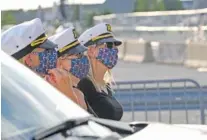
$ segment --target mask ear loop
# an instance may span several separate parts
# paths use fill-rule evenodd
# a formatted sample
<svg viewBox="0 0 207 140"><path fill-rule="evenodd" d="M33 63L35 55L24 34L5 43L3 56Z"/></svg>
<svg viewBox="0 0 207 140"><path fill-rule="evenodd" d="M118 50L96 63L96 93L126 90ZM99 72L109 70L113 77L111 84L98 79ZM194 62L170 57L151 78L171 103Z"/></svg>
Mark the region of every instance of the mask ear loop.
<svg viewBox="0 0 207 140"><path fill-rule="evenodd" d="M73 85L70 86L72 86L72 92L74 93L72 93L76 99L76 100L79 106L80 104L81 106L80 101L77 95L76 95L74 90L73 89ZM68 74L68 77L71 83L72 84L72 80L70 74ZM67 69L66 71L68 72Z"/></svg>
<svg viewBox="0 0 207 140"><path fill-rule="evenodd" d="M90 45L92 46L90 47L97 48L97 44L92 44L94 45ZM93 51L93 56L95 56L95 51Z"/></svg>
<svg viewBox="0 0 207 140"><path fill-rule="evenodd" d="M79 59L83 57L85 55L83 54L85 53L81 52L77 54L76 55L78 59Z"/></svg>

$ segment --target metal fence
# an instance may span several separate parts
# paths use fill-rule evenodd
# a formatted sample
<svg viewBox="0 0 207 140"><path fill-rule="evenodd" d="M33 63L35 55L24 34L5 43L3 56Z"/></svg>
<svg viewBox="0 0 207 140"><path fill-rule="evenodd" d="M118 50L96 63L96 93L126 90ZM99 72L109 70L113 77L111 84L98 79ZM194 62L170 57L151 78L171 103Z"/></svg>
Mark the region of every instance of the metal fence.
<svg viewBox="0 0 207 140"><path fill-rule="evenodd" d="M135 119L135 112L144 112L146 121L149 121L149 116L148 112L153 111L158 111L158 121L162 123L162 114L161 116L162 111L169 111L169 123L173 123L172 116L172 111L177 110L181 110L185 112L185 123L189 124L189 115L188 111L192 110L196 110L200 112L200 119L199 123L204 124L206 123L205 117L205 111L207 108L207 88L202 89L199 84L195 81L190 79L171 79L167 80L148 80L144 81L124 82L117 82L115 86L114 85L115 96L123 106L125 112L131 112L131 120L129 121L139 120L139 117Z"/></svg>

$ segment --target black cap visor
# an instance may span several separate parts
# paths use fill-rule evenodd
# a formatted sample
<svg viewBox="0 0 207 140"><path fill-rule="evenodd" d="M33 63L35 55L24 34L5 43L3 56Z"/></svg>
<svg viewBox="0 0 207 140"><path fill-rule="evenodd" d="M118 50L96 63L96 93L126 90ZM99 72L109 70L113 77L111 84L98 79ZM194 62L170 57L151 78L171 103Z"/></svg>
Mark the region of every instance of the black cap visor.
<svg viewBox="0 0 207 140"><path fill-rule="evenodd" d="M115 44L115 46L119 46L123 43L121 41L114 39L116 38L111 37L109 38L104 38L100 40L97 41L98 45L100 43L109 43L107 42L111 43L111 42Z"/></svg>
<svg viewBox="0 0 207 140"><path fill-rule="evenodd" d="M86 47L80 44L68 50L67 51L66 53L70 55L72 55L82 53L86 51L88 49Z"/></svg>
<svg viewBox="0 0 207 140"><path fill-rule="evenodd" d="M82 53L88 50L87 49L87 48L79 43L77 45L73 46L62 51L60 50L58 50L58 57L60 57L64 55L65 54L70 55L74 55ZM66 45L65 47L67 47ZM64 47L63 48L64 50Z"/></svg>

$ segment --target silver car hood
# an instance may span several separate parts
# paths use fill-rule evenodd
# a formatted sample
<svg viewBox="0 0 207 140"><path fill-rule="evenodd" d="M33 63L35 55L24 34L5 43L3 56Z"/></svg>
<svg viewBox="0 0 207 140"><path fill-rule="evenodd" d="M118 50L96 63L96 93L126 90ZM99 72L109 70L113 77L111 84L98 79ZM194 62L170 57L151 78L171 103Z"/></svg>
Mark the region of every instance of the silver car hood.
<svg viewBox="0 0 207 140"><path fill-rule="evenodd" d="M123 140L156 140L154 139L161 140L181 140L185 139L190 140L207 140L207 126L205 125L190 125L172 124L155 123L146 122L142 122L142 124L145 123L149 124L148 125L148 126L132 135L131 135L127 137L123 138Z"/></svg>

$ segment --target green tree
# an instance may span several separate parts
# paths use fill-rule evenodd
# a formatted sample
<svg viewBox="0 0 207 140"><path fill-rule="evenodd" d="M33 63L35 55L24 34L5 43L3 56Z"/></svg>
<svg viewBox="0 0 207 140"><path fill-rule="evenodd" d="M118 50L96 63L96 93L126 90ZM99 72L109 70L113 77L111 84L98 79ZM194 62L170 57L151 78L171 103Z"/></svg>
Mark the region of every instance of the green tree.
<svg viewBox="0 0 207 140"><path fill-rule="evenodd" d="M112 14L112 12L110 10L106 9L99 15L103 15Z"/></svg>
<svg viewBox="0 0 207 140"><path fill-rule="evenodd" d="M86 19L86 26L89 27L93 26L94 25L93 18L93 17L97 15L95 12L90 12L92 13L89 13Z"/></svg>
<svg viewBox="0 0 207 140"><path fill-rule="evenodd" d="M136 0L135 3L135 4L134 12L138 12L153 11L161 11L165 10L165 6L163 0Z"/></svg>
<svg viewBox="0 0 207 140"><path fill-rule="evenodd" d="M59 20L56 19L50 23L55 27L55 29L59 27L61 24Z"/></svg>
<svg viewBox="0 0 207 140"><path fill-rule="evenodd" d="M1 19L1 24L2 26L10 24L16 24L16 22L15 18L12 13L11 11L2 11L1 14L2 18Z"/></svg>
<svg viewBox="0 0 207 140"><path fill-rule="evenodd" d="M165 10L165 5L163 1L164 0L161 0L157 2L155 7L155 11L165 11L166 9Z"/></svg>
<svg viewBox="0 0 207 140"><path fill-rule="evenodd" d="M75 21L79 21L80 19L80 5L74 5L73 17L72 20Z"/></svg>
<svg viewBox="0 0 207 140"><path fill-rule="evenodd" d="M149 11L149 3L148 5L149 1L150 0L136 0L135 3L135 7L134 12L138 12Z"/></svg>
<svg viewBox="0 0 207 140"><path fill-rule="evenodd" d="M179 0L177 0L177 5L176 3L177 9L175 10L183 10L184 9L181 1Z"/></svg>
<svg viewBox="0 0 207 140"><path fill-rule="evenodd" d="M182 2L179 0L164 0L164 2L166 10L183 10Z"/></svg>
<svg viewBox="0 0 207 140"><path fill-rule="evenodd" d="M90 12L86 18L86 26L89 27L93 26L94 25L93 18L95 16L99 15L103 15L112 14L112 12L110 10L106 9L102 12L97 14L96 12Z"/></svg>

